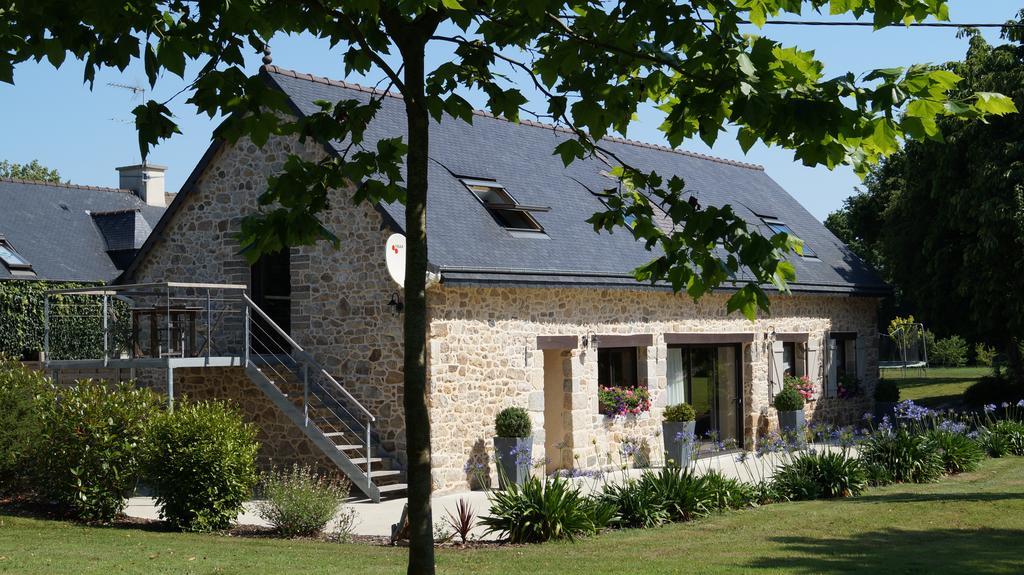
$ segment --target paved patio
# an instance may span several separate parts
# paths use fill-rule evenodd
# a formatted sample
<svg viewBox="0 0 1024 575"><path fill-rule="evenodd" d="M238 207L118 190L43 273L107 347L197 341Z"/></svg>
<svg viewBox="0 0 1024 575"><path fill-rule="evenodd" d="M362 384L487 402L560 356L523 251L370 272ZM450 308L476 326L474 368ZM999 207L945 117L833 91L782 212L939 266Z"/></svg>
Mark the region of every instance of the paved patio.
<svg viewBox="0 0 1024 575"><path fill-rule="evenodd" d="M726 476L747 481L756 481L770 478L781 459L776 454L757 459L752 453L733 452L699 459L694 463L697 473L706 473L713 468ZM376 503L365 501L358 501L347 504L355 513L354 535L391 536L391 526L399 521L406 499L397 498ZM434 523L446 525L444 519L450 511L454 515L458 502L463 499L467 500L478 518L487 515L489 508L487 491L471 491L435 496L433 500ZM604 484L621 482L628 477L639 477L645 469L629 469L604 473L600 479L588 478L573 478L587 493L600 490ZM158 510L153 499L149 497L132 497L124 513L132 517L152 519L159 519ZM244 510L237 519L238 524L268 526L256 513L257 500L245 503ZM474 538L484 538L484 528L476 527L472 534ZM817 449L837 449L829 446L816 445ZM336 520L327 528L333 531L336 527Z"/></svg>

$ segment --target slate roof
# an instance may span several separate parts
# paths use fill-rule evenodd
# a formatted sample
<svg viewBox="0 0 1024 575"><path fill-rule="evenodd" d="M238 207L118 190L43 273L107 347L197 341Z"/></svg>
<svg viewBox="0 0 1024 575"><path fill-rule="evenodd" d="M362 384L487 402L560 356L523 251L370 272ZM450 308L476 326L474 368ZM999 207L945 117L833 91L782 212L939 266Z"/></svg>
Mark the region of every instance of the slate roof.
<svg viewBox="0 0 1024 575"><path fill-rule="evenodd" d="M430 125L431 151L427 220L430 262L446 283L638 287L630 271L656 256L624 230L597 235L585 220L604 206L594 192L614 186L614 182L602 174L609 166L598 160L576 161L567 168L552 150L571 135L562 130L535 122L512 123L478 111L471 125L451 117ZM758 216L773 216L784 222L817 253L818 259L794 257L798 280L793 290L879 295L889 291L875 273L764 172L760 166L611 137L602 144L635 167L681 177L703 205L732 205L736 212L767 235L772 233ZM369 99L375 92L371 89L266 65L260 70L264 78L287 94L296 113L307 114L317 111L316 100ZM501 227L457 178L494 179L522 205L551 207L550 211L533 213L546 232L546 237L520 237ZM369 147L380 138L405 137L404 104L398 95L383 97L383 107L369 127L363 144ZM170 219L220 144L214 143L168 210L165 221ZM404 228L404 207L398 203L378 206L397 232ZM333 143L333 152L340 153L342 143ZM146 245L133 267L145 256Z"/></svg>
<svg viewBox="0 0 1024 575"><path fill-rule="evenodd" d="M55 184L0 178L0 233L32 266L38 280L98 282L108 282L116 278L144 241L163 213L165 208L149 206L129 190L65 184ZM6 267L0 264L0 280L13 278Z"/></svg>

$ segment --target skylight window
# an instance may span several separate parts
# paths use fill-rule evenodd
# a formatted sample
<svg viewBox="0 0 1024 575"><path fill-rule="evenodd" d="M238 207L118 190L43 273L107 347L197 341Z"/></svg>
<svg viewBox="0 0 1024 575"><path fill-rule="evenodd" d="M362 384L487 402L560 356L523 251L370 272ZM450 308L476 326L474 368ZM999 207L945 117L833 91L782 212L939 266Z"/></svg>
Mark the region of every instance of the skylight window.
<svg viewBox="0 0 1024 575"><path fill-rule="evenodd" d="M0 258L9 270L32 270L31 264L24 258L0 235Z"/></svg>
<svg viewBox="0 0 1024 575"><path fill-rule="evenodd" d="M799 237L790 227L789 225L777 220L769 219L763 219L764 223L775 233L785 233L794 237ZM817 256L813 249L805 242L803 246L803 257L809 257L816 258Z"/></svg>
<svg viewBox="0 0 1024 575"><path fill-rule="evenodd" d="M551 209L546 207L528 206L519 204L505 188L493 180L486 180L462 178L462 182L484 206L499 225L512 232L543 233L543 229L533 216L531 212L545 212Z"/></svg>

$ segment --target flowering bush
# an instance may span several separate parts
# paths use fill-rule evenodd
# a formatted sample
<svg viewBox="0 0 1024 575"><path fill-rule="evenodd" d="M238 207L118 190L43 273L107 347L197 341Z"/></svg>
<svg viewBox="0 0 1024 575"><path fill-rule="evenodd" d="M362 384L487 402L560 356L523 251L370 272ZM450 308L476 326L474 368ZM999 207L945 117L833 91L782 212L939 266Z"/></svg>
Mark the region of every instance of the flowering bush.
<svg viewBox="0 0 1024 575"><path fill-rule="evenodd" d="M784 387L792 387L797 390L806 402L814 398L814 383L806 376L797 377L793 376L785 376L783 383Z"/></svg>
<svg viewBox="0 0 1024 575"><path fill-rule="evenodd" d="M651 406L651 398L647 387L600 387L599 392L599 405L600 413L611 416L623 416L629 414L637 414L649 411Z"/></svg>

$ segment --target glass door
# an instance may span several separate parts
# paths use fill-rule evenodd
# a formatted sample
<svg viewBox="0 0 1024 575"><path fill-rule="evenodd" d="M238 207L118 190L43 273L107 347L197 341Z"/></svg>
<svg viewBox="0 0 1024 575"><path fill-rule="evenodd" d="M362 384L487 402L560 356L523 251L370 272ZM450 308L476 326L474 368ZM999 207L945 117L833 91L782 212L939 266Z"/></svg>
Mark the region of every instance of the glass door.
<svg viewBox="0 0 1024 575"><path fill-rule="evenodd" d="M743 411L742 398L742 384L739 345L709 345L673 347L668 350L667 365L667 388L669 405L685 402L693 406L696 416L695 434L703 441L713 434L722 442L741 444L743 435L742 424Z"/></svg>

